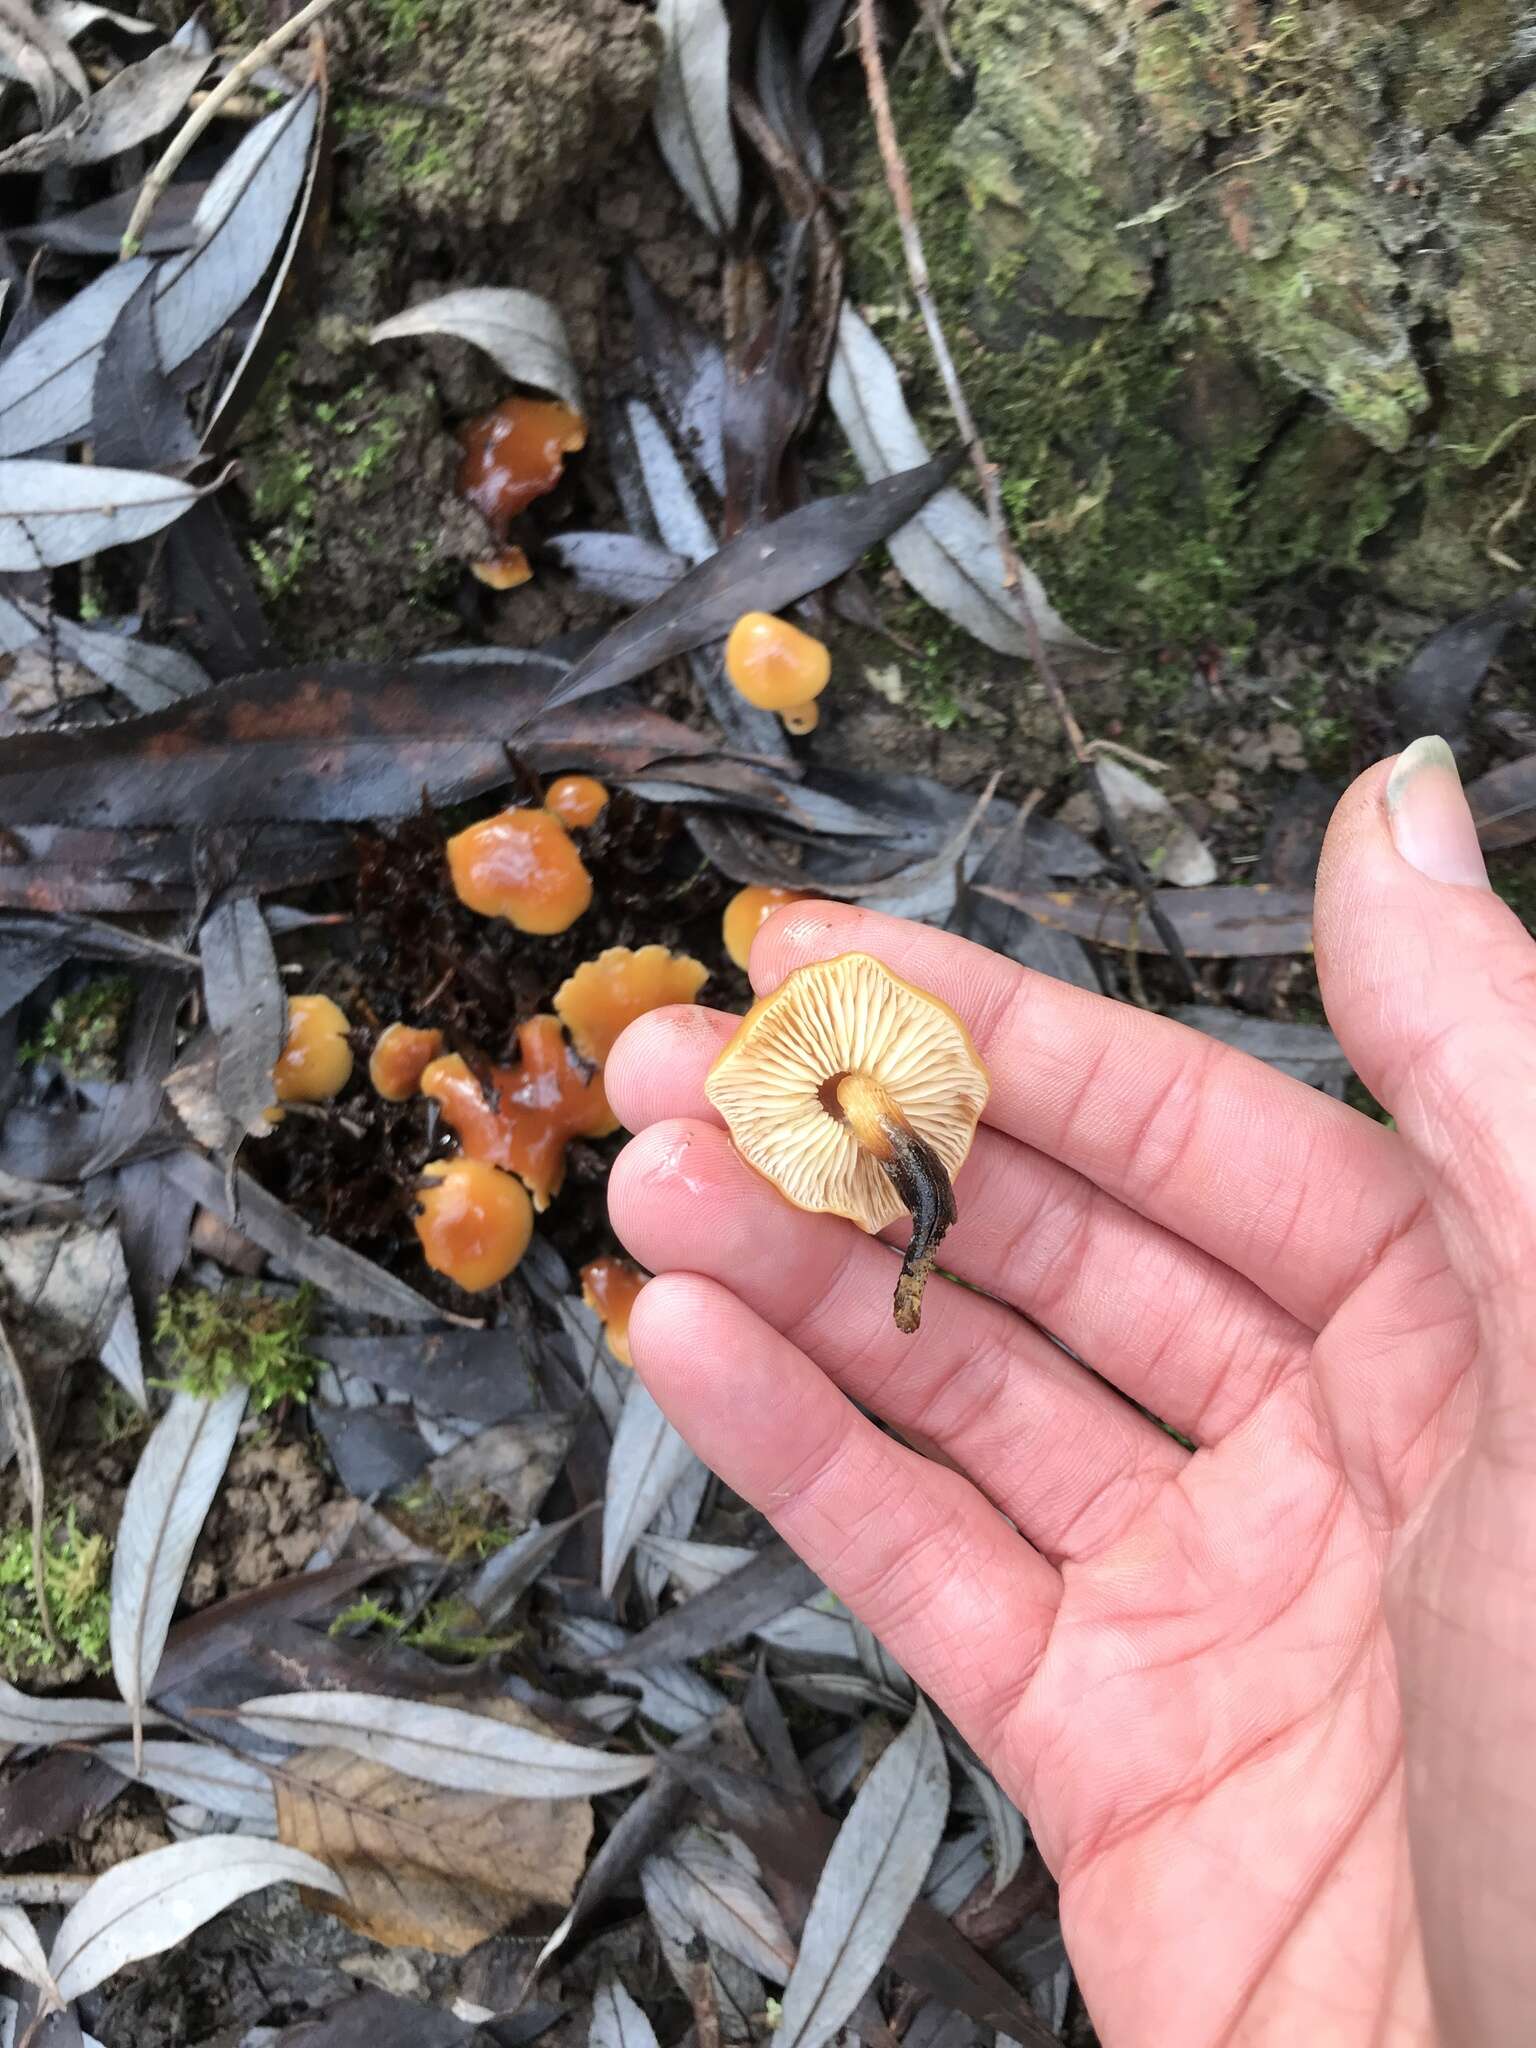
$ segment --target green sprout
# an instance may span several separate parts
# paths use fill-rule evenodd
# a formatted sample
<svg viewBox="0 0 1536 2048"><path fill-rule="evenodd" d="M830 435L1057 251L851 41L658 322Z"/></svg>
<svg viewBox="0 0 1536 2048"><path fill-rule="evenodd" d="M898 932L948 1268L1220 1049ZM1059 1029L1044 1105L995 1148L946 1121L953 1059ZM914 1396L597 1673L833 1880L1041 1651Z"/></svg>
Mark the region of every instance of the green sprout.
<svg viewBox="0 0 1536 2048"><path fill-rule="evenodd" d="M306 1401L323 1363L304 1349L313 1318L315 1291L307 1282L289 1299L255 1290L226 1287L216 1293L196 1286L178 1287L163 1297L156 1312L155 1340L172 1373L165 1382L178 1391L213 1400L243 1381L250 1389L254 1411L264 1412L287 1400Z"/></svg>

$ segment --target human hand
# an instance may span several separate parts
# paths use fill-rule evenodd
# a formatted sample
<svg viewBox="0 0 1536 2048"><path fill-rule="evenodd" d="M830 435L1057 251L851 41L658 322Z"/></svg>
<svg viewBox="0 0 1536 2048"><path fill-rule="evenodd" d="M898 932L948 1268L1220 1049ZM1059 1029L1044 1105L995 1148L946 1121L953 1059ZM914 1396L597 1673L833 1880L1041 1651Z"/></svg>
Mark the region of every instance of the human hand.
<svg viewBox="0 0 1536 2048"><path fill-rule="evenodd" d="M959 939L841 905L800 904L764 925L751 960L759 994L808 960L867 950L962 1014L993 1077L992 1102L964 1170L943 1263L986 1296L934 1276L916 1339L891 1324L894 1246L792 1208L736 1156L703 1096L703 1077L737 1020L700 1008L656 1012L627 1031L607 1069L611 1100L635 1136L610 1179L614 1227L653 1273L630 1322L636 1369L699 1453L776 1526L954 1719L1026 1814L1060 1884L1064 1934L1106 2047L1529 2041L1536 1992L1536 945L1490 891L1448 753L1422 742L1401 759L1389 801L1386 763L1356 782L1332 822L1319 883L1316 950L1330 1017L1359 1074L1398 1120L1395 1132L1185 1027L1024 971ZM1192 1456L1122 1395L1194 1440Z"/></svg>

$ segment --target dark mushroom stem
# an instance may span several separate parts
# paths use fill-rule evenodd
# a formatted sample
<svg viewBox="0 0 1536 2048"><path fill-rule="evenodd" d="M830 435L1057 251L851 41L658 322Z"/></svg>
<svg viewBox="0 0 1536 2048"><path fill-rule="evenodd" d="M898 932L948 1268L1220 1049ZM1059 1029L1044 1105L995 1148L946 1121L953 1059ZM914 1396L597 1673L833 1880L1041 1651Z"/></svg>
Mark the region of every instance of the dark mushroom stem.
<svg viewBox="0 0 1536 2048"><path fill-rule="evenodd" d="M852 1073L840 1077L835 1090L838 1109L860 1145L876 1159L911 1215L913 1227L894 1294L893 1313L897 1328L907 1335L919 1329L924 1288L935 1263L938 1246L958 1214L948 1172L932 1148L912 1130L888 1089L868 1076Z"/></svg>

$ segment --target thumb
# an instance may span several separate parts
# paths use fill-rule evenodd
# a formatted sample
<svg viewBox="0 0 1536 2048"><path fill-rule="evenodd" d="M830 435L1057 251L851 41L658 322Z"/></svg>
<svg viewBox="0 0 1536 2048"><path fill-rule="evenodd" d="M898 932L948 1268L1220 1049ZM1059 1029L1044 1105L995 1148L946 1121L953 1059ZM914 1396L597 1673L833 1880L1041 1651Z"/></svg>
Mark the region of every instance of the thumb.
<svg viewBox="0 0 1536 2048"><path fill-rule="evenodd" d="M1343 798L1330 825L1318 877L1316 946L1322 990L1330 1021L1361 1078L1394 1117L1422 1166L1453 1263L1471 1289L1523 1292L1536 1284L1536 946L1512 911L1493 894L1452 752L1442 739L1428 736L1360 777Z"/></svg>

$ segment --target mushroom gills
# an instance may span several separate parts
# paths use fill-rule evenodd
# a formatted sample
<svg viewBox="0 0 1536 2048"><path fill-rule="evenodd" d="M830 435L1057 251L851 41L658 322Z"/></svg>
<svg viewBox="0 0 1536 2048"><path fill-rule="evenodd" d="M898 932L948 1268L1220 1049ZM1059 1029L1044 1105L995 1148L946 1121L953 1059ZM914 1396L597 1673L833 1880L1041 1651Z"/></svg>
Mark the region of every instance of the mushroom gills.
<svg viewBox="0 0 1536 2048"><path fill-rule="evenodd" d="M926 1282L935 1265L938 1246L958 1215L949 1175L934 1149L912 1130L890 1090L865 1074L847 1073L837 1078L831 1091L838 1112L860 1145L876 1160L911 1216L913 1226L893 1298L893 1320L904 1334L914 1334L920 1326L922 1300Z"/></svg>

